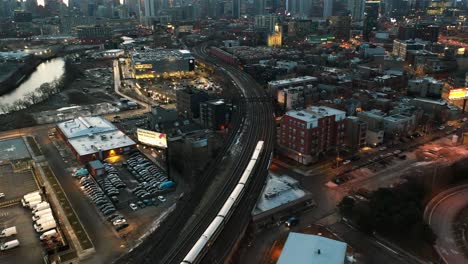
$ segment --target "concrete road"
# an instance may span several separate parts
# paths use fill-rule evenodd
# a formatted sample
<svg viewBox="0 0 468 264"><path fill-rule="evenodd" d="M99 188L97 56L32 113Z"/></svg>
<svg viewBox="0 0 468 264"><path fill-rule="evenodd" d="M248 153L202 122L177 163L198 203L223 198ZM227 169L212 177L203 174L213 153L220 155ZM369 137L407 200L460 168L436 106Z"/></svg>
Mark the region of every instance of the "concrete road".
<svg viewBox="0 0 468 264"><path fill-rule="evenodd" d="M454 232L453 225L457 218L457 217L461 210L468 206L468 184L450 189L439 194L430 201L426 207L424 214L424 218L431 227L437 236L437 239L435 247L438 253L444 262L448 264L464 264L468 263L468 259L464 253L464 249L458 247L456 235Z"/></svg>

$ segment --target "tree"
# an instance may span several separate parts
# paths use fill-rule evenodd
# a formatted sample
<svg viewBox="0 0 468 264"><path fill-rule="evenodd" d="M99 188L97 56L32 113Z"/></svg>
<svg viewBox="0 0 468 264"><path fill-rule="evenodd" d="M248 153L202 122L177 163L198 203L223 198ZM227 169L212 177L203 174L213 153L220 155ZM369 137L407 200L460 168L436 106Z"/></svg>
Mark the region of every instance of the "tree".
<svg viewBox="0 0 468 264"><path fill-rule="evenodd" d="M342 199L342 200L338 205L338 207L340 211L341 214L348 217L352 215L355 204L355 200L348 196L347 196Z"/></svg>

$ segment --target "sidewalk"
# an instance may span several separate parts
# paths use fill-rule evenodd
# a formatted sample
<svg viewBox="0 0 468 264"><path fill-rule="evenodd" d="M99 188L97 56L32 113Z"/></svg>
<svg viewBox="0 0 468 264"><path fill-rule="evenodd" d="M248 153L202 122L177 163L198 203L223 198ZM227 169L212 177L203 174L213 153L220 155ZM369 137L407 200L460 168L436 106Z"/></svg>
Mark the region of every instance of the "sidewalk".
<svg viewBox="0 0 468 264"><path fill-rule="evenodd" d="M42 181L47 191L46 193L47 197L51 199L52 204L55 204L54 209L56 209L56 212L59 217L59 222L63 225L60 227L64 228L70 240L72 250L76 251L79 259L84 259L92 255L95 251L94 247L80 220L76 215L76 213L70 204L60 185L57 183L51 183L46 175L43 168L49 166L47 162L43 162L35 165L35 170L39 175L42 179ZM73 217L78 222L73 222L73 225L81 227L78 232L81 234L78 234L75 232L77 228L73 228L71 224L69 218ZM64 198L58 199L56 191L53 190L58 188L61 188ZM72 212L66 214L65 209ZM81 242L78 235L82 237ZM87 248L82 248L84 244Z"/></svg>

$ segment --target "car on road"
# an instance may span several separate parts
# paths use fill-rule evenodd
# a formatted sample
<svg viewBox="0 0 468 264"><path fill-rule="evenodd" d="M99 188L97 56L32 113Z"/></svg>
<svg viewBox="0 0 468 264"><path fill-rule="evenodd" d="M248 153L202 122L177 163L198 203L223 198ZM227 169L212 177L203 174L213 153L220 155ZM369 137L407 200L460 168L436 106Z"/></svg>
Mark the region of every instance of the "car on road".
<svg viewBox="0 0 468 264"><path fill-rule="evenodd" d="M388 148L384 146L382 147L380 147L379 149L380 151L384 151Z"/></svg>
<svg viewBox="0 0 468 264"><path fill-rule="evenodd" d="M445 128L445 126L439 126L438 129L440 130L444 130Z"/></svg>
<svg viewBox="0 0 468 264"><path fill-rule="evenodd" d="M162 202L164 202L168 200L163 196L158 196L158 199Z"/></svg>
<svg viewBox="0 0 468 264"><path fill-rule="evenodd" d="M0 198L4 198L5 196L5 194L4 193L0 193Z"/></svg>
<svg viewBox="0 0 468 264"><path fill-rule="evenodd" d="M346 165L350 163L352 161L350 160L345 160L344 162L343 160L343 165Z"/></svg>
<svg viewBox="0 0 468 264"><path fill-rule="evenodd" d="M136 204L132 203L129 204L131 205L129 205L132 210L134 211L138 210L138 206Z"/></svg>

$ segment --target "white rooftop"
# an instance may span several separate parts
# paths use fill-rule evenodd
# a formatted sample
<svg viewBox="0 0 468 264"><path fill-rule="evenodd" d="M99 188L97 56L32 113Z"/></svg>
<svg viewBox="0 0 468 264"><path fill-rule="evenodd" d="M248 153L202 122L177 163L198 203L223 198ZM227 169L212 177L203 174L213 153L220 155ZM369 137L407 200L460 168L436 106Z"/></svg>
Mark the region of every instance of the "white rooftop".
<svg viewBox="0 0 468 264"><path fill-rule="evenodd" d="M93 136L85 136L69 139L69 143L75 150L80 156L91 154L101 151L106 151L114 149L122 148L130 146L137 144L123 133L119 130L114 130L116 131L112 131L91 135Z"/></svg>
<svg viewBox="0 0 468 264"><path fill-rule="evenodd" d="M266 185L261 196L260 196L254 209L254 214L257 214L265 212L298 199L306 195L305 191L301 190L299 186L298 181L288 176L279 176L270 173L267 179Z"/></svg>
<svg viewBox="0 0 468 264"><path fill-rule="evenodd" d="M307 128L315 127L319 126L318 125L318 119L323 118L329 116L335 116L335 121L340 121L346 118L346 112L336 109L324 106L312 106L305 109L306 110L302 110L296 111L298 110L287 111L286 115L303 121L312 126Z"/></svg>
<svg viewBox="0 0 468 264"><path fill-rule="evenodd" d="M316 77L308 76L304 76L300 77L294 78L289 79L273 81L269 82L269 85L272 86L285 86L292 85L309 81L316 81L317 79Z"/></svg>
<svg viewBox="0 0 468 264"><path fill-rule="evenodd" d="M91 134L101 133L111 131L117 130L117 128L110 122L103 118L99 116L90 116L88 117L79 117L75 119L69 120L58 124L59 128L65 136L69 139L85 136Z"/></svg>
<svg viewBox="0 0 468 264"><path fill-rule="evenodd" d="M281 254L276 264L292 264L290 263L299 264L343 264L345 260L347 244L346 243L315 235L302 234L291 232L288 237Z"/></svg>
<svg viewBox="0 0 468 264"><path fill-rule="evenodd" d="M91 116L89 117L80 117L60 123L57 125L60 130L65 136L70 144L80 156L95 153L99 151L104 151L131 146L137 144L111 123L102 117L100 116Z"/></svg>

